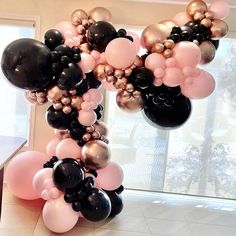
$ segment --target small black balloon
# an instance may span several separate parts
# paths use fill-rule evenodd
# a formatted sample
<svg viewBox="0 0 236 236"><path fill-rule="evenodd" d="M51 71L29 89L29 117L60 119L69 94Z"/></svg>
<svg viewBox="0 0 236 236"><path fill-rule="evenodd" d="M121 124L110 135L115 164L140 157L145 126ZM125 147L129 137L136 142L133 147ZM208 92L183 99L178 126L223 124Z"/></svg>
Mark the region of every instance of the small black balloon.
<svg viewBox="0 0 236 236"><path fill-rule="evenodd" d="M42 43L36 40L32 39L18 39L9 44L4 50L2 55L1 66L3 72L8 81L16 87L33 91L43 89L53 79L52 70L52 60L49 48Z"/></svg>
<svg viewBox="0 0 236 236"><path fill-rule="evenodd" d="M64 200L68 203L73 203L73 202L75 198L73 194L71 193L66 193L64 196Z"/></svg>
<svg viewBox="0 0 236 236"><path fill-rule="evenodd" d="M83 73L80 67L77 65L73 63L69 63L69 65L63 69L63 70L58 80L58 87L63 90L70 90L76 88L77 85L79 85L83 78Z"/></svg>
<svg viewBox="0 0 236 236"><path fill-rule="evenodd" d="M105 219L110 215L111 209L111 204L110 200L108 196L104 191L94 188L93 188L90 193L88 197L83 201L82 202L82 208L81 212L83 216L87 219L91 221L100 221Z"/></svg>
<svg viewBox="0 0 236 236"><path fill-rule="evenodd" d="M98 51L100 52L104 52L106 47L110 41L116 38L117 38L117 33L115 28L110 23L103 21L98 21L89 27L87 35L87 38L89 43L92 47L93 49Z"/></svg>
<svg viewBox="0 0 236 236"><path fill-rule="evenodd" d="M111 211L109 217L113 217L119 214L123 209L123 202L121 196L114 191L110 192L106 192L111 202Z"/></svg>
<svg viewBox="0 0 236 236"><path fill-rule="evenodd" d="M64 39L62 33L55 29L51 29L47 31L44 36L45 44L49 49L54 50L57 46L62 44L64 43Z"/></svg>
<svg viewBox="0 0 236 236"><path fill-rule="evenodd" d="M76 88L77 94L78 96L82 95L88 91L89 87L88 88L88 84L86 80L87 79L84 79L80 82L82 83L77 84L75 90Z"/></svg>
<svg viewBox="0 0 236 236"><path fill-rule="evenodd" d="M47 111L46 114L46 119L49 125L56 129L63 129L63 130L68 128L69 127L71 122L71 118L69 114L65 114L62 110L56 110L52 107L54 106L50 106Z"/></svg>
<svg viewBox="0 0 236 236"><path fill-rule="evenodd" d="M88 88L99 88L101 86L101 82L95 78L94 74L95 73L91 72L84 75L86 75L86 81L88 85Z"/></svg>
<svg viewBox="0 0 236 236"><path fill-rule="evenodd" d="M56 187L62 191L65 192L73 190L81 184L84 179L84 172L79 162L74 159L70 158L66 158L59 161L54 165L53 170L53 180Z"/></svg>
<svg viewBox="0 0 236 236"><path fill-rule="evenodd" d="M60 56L66 56L70 57L72 56L72 52L70 48L71 47L69 47L66 45L62 44L58 46L55 48L55 52L56 50Z"/></svg>

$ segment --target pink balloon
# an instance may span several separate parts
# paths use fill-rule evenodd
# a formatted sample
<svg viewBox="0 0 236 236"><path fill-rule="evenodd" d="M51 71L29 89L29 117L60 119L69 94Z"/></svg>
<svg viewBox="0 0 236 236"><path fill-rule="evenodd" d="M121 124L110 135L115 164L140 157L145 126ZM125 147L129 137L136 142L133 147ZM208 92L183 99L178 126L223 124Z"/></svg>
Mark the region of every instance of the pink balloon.
<svg viewBox="0 0 236 236"><path fill-rule="evenodd" d="M177 63L177 61L173 58L168 58L168 60L167 58L165 62L166 66L167 67L175 67Z"/></svg>
<svg viewBox="0 0 236 236"><path fill-rule="evenodd" d="M77 31L76 33L76 28L73 26L71 22L67 21L63 21L58 23L57 23L54 28L61 32L65 39L69 39L70 38L72 39L73 37L77 37L78 35Z"/></svg>
<svg viewBox="0 0 236 236"><path fill-rule="evenodd" d="M107 63L106 59L105 52L103 52L100 54L100 58L96 60L96 65L101 64L106 64Z"/></svg>
<svg viewBox="0 0 236 236"><path fill-rule="evenodd" d="M91 88L93 89L89 89L87 93L90 95L90 101L97 102L95 103L100 104L102 102L103 98L103 96L101 92L97 89Z"/></svg>
<svg viewBox="0 0 236 236"><path fill-rule="evenodd" d="M213 1L209 7L209 11L210 11L214 12L215 18L222 19L226 18L229 14L230 10L230 7L227 1L223 0L217 0Z"/></svg>
<svg viewBox="0 0 236 236"><path fill-rule="evenodd" d="M182 26L186 24L187 22L192 21L192 18L185 12L179 12L181 13L176 14L173 19L173 20L177 25Z"/></svg>
<svg viewBox="0 0 236 236"><path fill-rule="evenodd" d="M91 51L91 54L90 55L96 60L98 60L100 57L100 52L95 50Z"/></svg>
<svg viewBox="0 0 236 236"><path fill-rule="evenodd" d="M102 86L108 91L112 92L116 92L117 90L112 83L107 82L106 80L102 80Z"/></svg>
<svg viewBox="0 0 236 236"><path fill-rule="evenodd" d="M136 57L136 51L135 46L131 40L124 38L117 38L113 40L107 45L107 46L105 50L105 56L108 63L109 64L112 66L117 69L124 69L130 66L134 61Z"/></svg>
<svg viewBox="0 0 236 236"><path fill-rule="evenodd" d="M43 214L43 219L44 223L48 229L56 233L64 233L72 229L76 224L79 218L79 214L73 210L71 204L66 203L64 199L64 198L63 194L62 196L56 199L50 200L46 202L44 206L42 216Z"/></svg>
<svg viewBox="0 0 236 236"><path fill-rule="evenodd" d="M78 64L82 70L84 74L85 73L88 73L92 71L95 67L96 63L94 57L87 53L81 53L81 60Z"/></svg>
<svg viewBox="0 0 236 236"><path fill-rule="evenodd" d="M81 124L85 126L90 126L94 124L97 120L97 116L95 112L93 110L89 111L81 110L79 112L78 120L80 123Z"/></svg>
<svg viewBox="0 0 236 236"><path fill-rule="evenodd" d="M58 144L59 144L61 140L57 137L56 137L49 141L48 145L47 143L46 151L48 156L55 156L56 154L56 148Z"/></svg>
<svg viewBox="0 0 236 236"><path fill-rule="evenodd" d="M159 79L164 77L165 73L165 70L161 68L157 68L156 70L155 68L154 75L155 77Z"/></svg>
<svg viewBox="0 0 236 236"><path fill-rule="evenodd" d="M158 78L155 78L153 84L157 87L161 86L163 84L162 79Z"/></svg>
<svg viewBox="0 0 236 236"><path fill-rule="evenodd" d="M44 168L40 170L34 175L32 185L33 183L33 188L34 190L38 195L40 197L42 193L45 188L44 184L46 179L52 179L52 168Z"/></svg>
<svg viewBox="0 0 236 236"><path fill-rule="evenodd" d="M107 190L109 191L117 189L122 183L124 176L122 168L117 164L114 162L110 162L105 168L99 169L96 170L98 175L96 179L96 181L99 187L105 190Z"/></svg>
<svg viewBox="0 0 236 236"><path fill-rule="evenodd" d="M191 67L195 67L200 62L201 58L201 52L198 46L195 44L191 42L184 41L177 44L176 45L173 50L173 56L176 60L179 67L187 67L187 66Z"/></svg>
<svg viewBox="0 0 236 236"><path fill-rule="evenodd" d="M182 71L184 75L184 76L189 77L194 76L194 69L196 68L188 67L184 67L182 70Z"/></svg>
<svg viewBox="0 0 236 236"><path fill-rule="evenodd" d="M127 34L127 35L132 37L133 38L133 42L136 50L136 54L138 54L139 50L140 52L141 44L140 39L138 35L136 33L128 31Z"/></svg>
<svg viewBox="0 0 236 236"><path fill-rule="evenodd" d="M163 55L161 54L155 53L153 53L148 56L147 57L145 61L145 67L153 71L155 71L155 69L160 68L164 69L165 67L165 59Z"/></svg>
<svg viewBox="0 0 236 236"><path fill-rule="evenodd" d="M14 157L10 162L6 169L6 179L7 185L11 192L16 196L23 199L27 200L31 200L38 199L39 197L37 193L34 189L32 184L33 180L34 177L37 172L43 168L43 164L48 160L48 156L43 153L36 151L26 151Z"/></svg>
<svg viewBox="0 0 236 236"><path fill-rule="evenodd" d="M43 184L43 187L48 190L53 189L51 188L55 187L54 182L52 178L52 175L51 178L46 179Z"/></svg>
<svg viewBox="0 0 236 236"><path fill-rule="evenodd" d="M68 138L63 140L62 140L58 145L56 149L56 156L60 159L66 158L67 157L71 158L78 159L81 157L81 148L77 143L77 142L70 138Z"/></svg>
<svg viewBox="0 0 236 236"><path fill-rule="evenodd" d="M163 83L167 86L171 87L175 87L180 85L184 77L184 76L181 69L180 69L176 67L169 67L171 68L166 68L165 73L165 75L163 79Z"/></svg>
<svg viewBox="0 0 236 236"><path fill-rule="evenodd" d="M54 187L50 189L49 192L49 198L52 199L56 199L60 197L61 196L61 192L55 187Z"/></svg>
<svg viewBox="0 0 236 236"><path fill-rule="evenodd" d="M193 77L193 80L186 83L183 83L181 86L181 91L183 95L189 98L194 99L199 99L204 98L208 96L214 91L215 87L215 81L211 74L203 70L201 70L200 75L196 77Z"/></svg>

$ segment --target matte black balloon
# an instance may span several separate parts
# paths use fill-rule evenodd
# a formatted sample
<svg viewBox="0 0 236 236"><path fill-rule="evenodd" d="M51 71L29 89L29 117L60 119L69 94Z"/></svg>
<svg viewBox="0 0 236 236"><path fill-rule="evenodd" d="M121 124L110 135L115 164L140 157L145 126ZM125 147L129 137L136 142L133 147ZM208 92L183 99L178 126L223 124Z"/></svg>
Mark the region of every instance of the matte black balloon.
<svg viewBox="0 0 236 236"><path fill-rule="evenodd" d="M100 221L106 219L109 215L111 211L111 204L110 200L108 196L104 191L94 188L93 188L87 199L82 202L82 208L81 212L83 216L87 219L91 221Z"/></svg>
<svg viewBox="0 0 236 236"><path fill-rule="evenodd" d="M73 89L82 81L83 77L83 73L80 67L77 65L73 63L71 63L66 67L64 68L58 80L58 87L63 90L69 90Z"/></svg>
<svg viewBox="0 0 236 236"><path fill-rule="evenodd" d="M117 34L116 30L110 23L103 21L98 21L89 27L87 35L87 38L89 43L92 47L93 49L98 51L100 52L104 52L106 47L110 41L116 38L117 38Z"/></svg>
<svg viewBox="0 0 236 236"><path fill-rule="evenodd" d="M86 76L86 80L89 88L99 88L101 85L101 81L97 80L95 77L93 72L89 72L91 73L87 73Z"/></svg>
<svg viewBox="0 0 236 236"><path fill-rule="evenodd" d="M183 26L181 27L182 33L181 31L182 40L185 41L192 41L194 38L194 33L192 29L188 26Z"/></svg>
<svg viewBox="0 0 236 236"><path fill-rule="evenodd" d="M62 44L60 45L55 48L55 52L56 50L60 56L66 56L71 57L73 53L72 52L71 48L66 45Z"/></svg>
<svg viewBox="0 0 236 236"><path fill-rule="evenodd" d="M220 42L220 40L209 40L214 46L216 50L218 49Z"/></svg>
<svg viewBox="0 0 236 236"><path fill-rule="evenodd" d="M153 72L150 70L146 68L142 67L143 68L137 68L133 70L133 72L129 78L129 82L133 84L134 88L138 90L139 91L143 91L147 89L153 84L154 76Z"/></svg>
<svg viewBox="0 0 236 236"><path fill-rule="evenodd" d="M57 162L53 168L53 180L56 187L62 191L65 192L73 190L81 184L84 179L84 172L79 162L74 159L70 158L66 158Z"/></svg>
<svg viewBox="0 0 236 236"><path fill-rule="evenodd" d="M46 114L46 119L49 125L56 129L63 129L63 130L68 128L69 127L71 122L71 118L70 114L66 114L61 110L56 110L52 107L54 106L50 106L47 111Z"/></svg>
<svg viewBox="0 0 236 236"><path fill-rule="evenodd" d="M55 29L51 29L47 31L44 36L45 44L46 46L52 50L54 50L57 46L62 44L64 43L64 39L62 33Z"/></svg>
<svg viewBox="0 0 236 236"><path fill-rule="evenodd" d="M4 50L2 57L1 64L2 70L8 81L12 83L16 87L33 91L42 89L53 79L52 72L52 61L49 48L42 43L36 40L32 39L18 39L9 44Z"/></svg>
<svg viewBox="0 0 236 236"><path fill-rule="evenodd" d="M151 121L158 126L165 128L176 128L180 126L187 121L191 113L191 104L190 100L181 94L176 95L178 92L178 87L174 90L170 90L165 86L159 87L156 94L151 96L148 95L144 96L144 112L147 118Z"/></svg>
<svg viewBox="0 0 236 236"><path fill-rule="evenodd" d="M110 192L106 192L111 202L111 211L109 217L113 217L119 214L123 209L123 204L122 197L114 191Z"/></svg>
<svg viewBox="0 0 236 236"><path fill-rule="evenodd" d="M83 79L77 86L76 84L76 88L75 88L77 92L77 95L80 96L87 92L89 88L88 85L87 81L85 80L87 79Z"/></svg>

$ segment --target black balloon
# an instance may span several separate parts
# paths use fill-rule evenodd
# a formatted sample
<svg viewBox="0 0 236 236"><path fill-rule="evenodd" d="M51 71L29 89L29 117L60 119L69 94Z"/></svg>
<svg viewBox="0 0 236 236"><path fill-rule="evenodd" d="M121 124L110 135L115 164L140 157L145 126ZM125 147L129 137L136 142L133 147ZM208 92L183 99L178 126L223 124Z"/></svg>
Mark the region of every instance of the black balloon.
<svg viewBox="0 0 236 236"><path fill-rule="evenodd" d="M73 63L69 63L69 65L63 69L63 70L58 80L58 87L63 90L70 90L76 88L77 85L82 81L83 77L83 73L80 67L77 65Z"/></svg>
<svg viewBox="0 0 236 236"><path fill-rule="evenodd" d="M66 45L63 44L58 46L55 48L55 51L61 56L66 56L71 57L73 53L72 52L70 48L71 47L69 47Z"/></svg>
<svg viewBox="0 0 236 236"><path fill-rule="evenodd" d="M54 50L57 46L62 44L64 43L64 39L62 35L58 30L54 29L51 29L47 31L44 36L45 44L49 49Z"/></svg>
<svg viewBox="0 0 236 236"><path fill-rule="evenodd" d="M50 50L42 43L36 40L32 39L18 39L9 44L5 49L2 56L1 64L2 70L8 81L12 83L16 87L33 91L42 89L53 79L52 72L52 60L50 54Z"/></svg>
<svg viewBox="0 0 236 236"><path fill-rule="evenodd" d="M155 94L146 94L144 97L144 112L147 118L151 120L151 124L157 127L168 128L176 128L180 126L186 122L189 117L191 113L191 103L189 99L179 93L179 87L175 88L176 89L165 87L167 86L163 86L159 87L158 86Z"/></svg>
<svg viewBox="0 0 236 236"><path fill-rule="evenodd" d="M88 86L88 88L99 88L101 85L101 81L97 80L95 77L93 72L88 73L86 75L86 79Z"/></svg>
<svg viewBox="0 0 236 236"><path fill-rule="evenodd" d="M87 92L89 88L88 85L87 81L85 80L87 79L83 79L77 86L76 84L76 88L75 88L77 92L77 95L80 96Z"/></svg>
<svg viewBox="0 0 236 236"><path fill-rule="evenodd" d="M116 30L110 23L103 21L98 21L89 27L87 35L87 38L89 43L92 47L93 49L98 51L100 52L104 52L106 47L110 41L116 38L117 38L117 34Z"/></svg>
<svg viewBox="0 0 236 236"><path fill-rule="evenodd" d="M111 211L109 216L112 217L113 217L117 215L122 211L123 207L123 202L121 196L114 191L110 192L106 192L111 202Z"/></svg>
<svg viewBox="0 0 236 236"><path fill-rule="evenodd" d="M213 39L209 40L214 46L216 50L218 49L220 42L219 40L211 40Z"/></svg>
<svg viewBox="0 0 236 236"><path fill-rule="evenodd" d="M104 191L94 188L93 188L90 193L88 197L83 201L82 202L82 207L81 212L83 216L87 219L91 221L100 221L106 219L109 215L111 211L111 204L110 200L108 196Z"/></svg>
<svg viewBox="0 0 236 236"><path fill-rule="evenodd" d="M53 170L53 179L55 186L59 189L64 192L70 191L75 189L81 184L84 179L84 172L79 162L74 159L70 158L66 158L59 161L54 165ZM69 199L70 198L66 199L69 200Z"/></svg>
<svg viewBox="0 0 236 236"><path fill-rule="evenodd" d="M137 68L133 70L133 72L129 78L129 82L133 84L134 88L138 90L139 91L143 91L147 89L153 84L154 76L153 72L150 70L146 68L142 67L143 68Z"/></svg>
<svg viewBox="0 0 236 236"><path fill-rule="evenodd" d="M54 106L50 106L47 111L46 114L46 119L49 125L56 129L63 129L63 130L68 128L69 127L71 122L71 118L70 114L66 114L61 110L56 110L52 107Z"/></svg>

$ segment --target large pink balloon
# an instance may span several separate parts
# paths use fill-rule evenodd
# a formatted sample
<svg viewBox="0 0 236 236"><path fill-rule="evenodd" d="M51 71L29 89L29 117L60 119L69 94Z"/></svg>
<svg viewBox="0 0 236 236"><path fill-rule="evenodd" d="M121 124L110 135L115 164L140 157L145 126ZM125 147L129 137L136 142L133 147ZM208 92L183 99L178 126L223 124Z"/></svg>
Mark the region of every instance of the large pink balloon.
<svg viewBox="0 0 236 236"><path fill-rule="evenodd" d="M64 233L72 229L76 224L79 218L79 213L74 211L71 204L66 203L64 199L64 198L63 194L61 197L56 199L47 201L44 206L42 216L43 214L43 220L47 228L52 231L56 233Z"/></svg>
<svg viewBox="0 0 236 236"><path fill-rule="evenodd" d="M16 196L23 199L28 200L32 200L37 199L39 198L38 194L34 190L32 184L33 179L35 175L39 170L43 168L43 164L48 160L48 156L43 153L36 151L26 151L14 157L10 162L6 169L6 179L7 185L11 192Z"/></svg>
<svg viewBox="0 0 236 236"><path fill-rule="evenodd" d="M182 94L187 97L193 99L200 99L204 98L208 96L214 91L215 87L215 81L211 74L203 70L202 69L198 77L193 77L193 78L190 83L183 83L181 86L180 85Z"/></svg>
<svg viewBox="0 0 236 236"><path fill-rule="evenodd" d="M174 17L173 20L177 25L182 26L186 24L187 22L192 21L191 17L185 12L181 12L177 13Z"/></svg>
<svg viewBox="0 0 236 236"><path fill-rule="evenodd" d="M184 77L183 73L181 69L176 67L169 67L171 68L166 68L165 73L165 75L163 79L163 82L166 86L171 87L175 87L180 85L181 84Z"/></svg>
<svg viewBox="0 0 236 236"><path fill-rule="evenodd" d="M38 195L40 197L42 193L45 189L45 188L44 184L45 180L53 178L52 177L52 168L44 168L40 170L35 174L35 175L33 179L32 185L33 183L33 188Z"/></svg>
<svg viewBox="0 0 236 236"><path fill-rule="evenodd" d="M133 42L128 39L124 38L118 38L113 40L106 46L105 53L106 60L110 65L117 69L124 69L130 66L134 61L136 57L136 50L134 45Z"/></svg>
<svg viewBox="0 0 236 236"><path fill-rule="evenodd" d="M90 95L90 101L97 102L95 103L99 104L101 103L103 99L103 95L102 94L98 89L92 89L94 88L90 89L89 89L87 93Z"/></svg>
<svg viewBox="0 0 236 236"><path fill-rule="evenodd" d="M212 2L209 8L210 11L214 12L215 18L222 19L226 18L229 15L230 9L228 2L225 0L217 0Z"/></svg>
<svg viewBox="0 0 236 236"><path fill-rule="evenodd" d="M81 53L81 61L77 64L79 65L83 72L83 73L87 73L91 72L94 68L96 64L96 62L94 58L94 57L87 53Z"/></svg>
<svg viewBox="0 0 236 236"><path fill-rule="evenodd" d="M155 69L160 68L164 69L165 67L165 59L163 55L158 53L153 53L149 55L148 55L145 61L145 67L153 71L155 71Z"/></svg>
<svg viewBox="0 0 236 236"><path fill-rule="evenodd" d="M67 157L71 158L78 159L81 157L81 148L77 143L77 142L70 138L68 138L63 140L57 145L56 152L56 156L60 159L67 158Z"/></svg>
<svg viewBox="0 0 236 236"><path fill-rule="evenodd" d="M188 66L193 67L197 66L198 63L199 65L201 58L201 51L197 45L191 42L184 41L177 44L176 45L173 50L173 56L176 60L179 67L186 67Z"/></svg>
<svg viewBox="0 0 236 236"><path fill-rule="evenodd" d="M107 190L109 191L117 189L122 183L124 176L122 168L117 164L114 162L109 162L105 168L99 169L96 170L98 175L96 179L96 181L99 187L105 190Z"/></svg>
<svg viewBox="0 0 236 236"><path fill-rule="evenodd" d="M89 111L84 110L80 110L79 113L78 120L80 123L81 124L85 126L89 126L93 125L96 121L97 120L97 116L95 112L93 110Z"/></svg>
<svg viewBox="0 0 236 236"><path fill-rule="evenodd" d="M46 151L48 156L55 156L56 154L56 148L59 143L61 140L57 137L56 137L49 141L48 145L47 143Z"/></svg>
<svg viewBox="0 0 236 236"><path fill-rule="evenodd" d="M73 37L77 37L78 35L75 28L72 24L71 22L67 21L62 21L58 23L53 27L56 29L61 32L65 39L72 39Z"/></svg>
<svg viewBox="0 0 236 236"><path fill-rule="evenodd" d="M133 38L133 42L135 46L136 51L137 55L139 51L140 51L141 45L140 39L138 35L136 33L128 31L127 34L127 35L132 37Z"/></svg>

